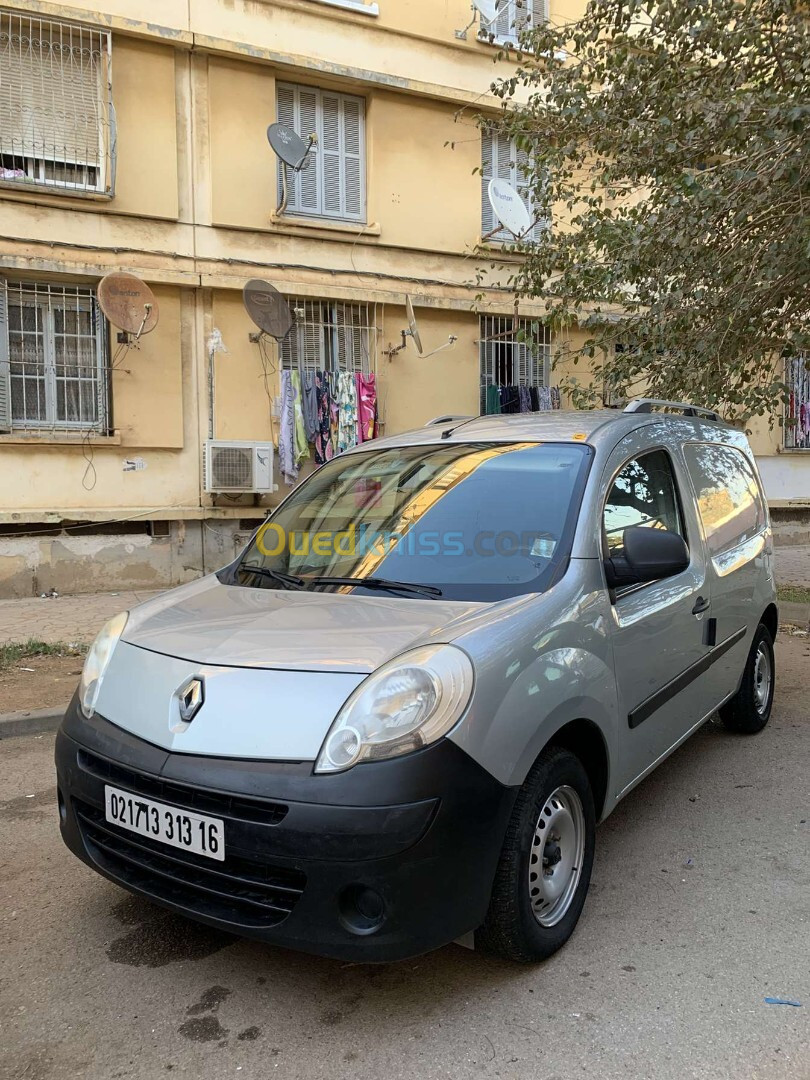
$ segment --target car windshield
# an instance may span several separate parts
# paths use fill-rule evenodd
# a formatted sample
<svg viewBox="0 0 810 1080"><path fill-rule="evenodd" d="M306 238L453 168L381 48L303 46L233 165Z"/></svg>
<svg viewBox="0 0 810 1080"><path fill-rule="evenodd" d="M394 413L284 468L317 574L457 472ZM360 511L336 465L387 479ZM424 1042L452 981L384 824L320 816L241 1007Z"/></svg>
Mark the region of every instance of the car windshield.
<svg viewBox="0 0 810 1080"><path fill-rule="evenodd" d="M286 499L257 532L224 581L259 588L329 590L439 600L493 601L548 588L568 553L592 451L584 445L521 443L454 443L383 448L345 455L324 465Z"/></svg>

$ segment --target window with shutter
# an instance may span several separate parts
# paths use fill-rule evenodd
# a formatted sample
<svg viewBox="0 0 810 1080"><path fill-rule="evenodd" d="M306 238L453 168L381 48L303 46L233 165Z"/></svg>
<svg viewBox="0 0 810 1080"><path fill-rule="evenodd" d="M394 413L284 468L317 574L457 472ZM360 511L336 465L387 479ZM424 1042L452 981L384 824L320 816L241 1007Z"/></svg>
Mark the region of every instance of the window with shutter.
<svg viewBox="0 0 810 1080"><path fill-rule="evenodd" d="M40 282L8 282L3 290L3 310L7 318L7 356L8 426L12 429L57 429L103 431L107 428L109 392L106 322L99 309L93 291L83 286L55 285ZM2 413L2 389L0 389L0 417ZM3 367L0 350L0 382Z"/></svg>
<svg viewBox="0 0 810 1080"><path fill-rule="evenodd" d="M810 354L802 353L796 356L787 358L785 362L785 380L788 390L788 395L785 405L784 430L784 445L786 449L810 450Z"/></svg>
<svg viewBox="0 0 810 1080"><path fill-rule="evenodd" d="M363 99L301 86L279 84L277 91L277 121L291 126L305 139L314 134L317 138L317 146L311 153L309 167L297 172L279 163L278 181L279 199L283 196L283 175L287 181L287 211L293 214L328 219L366 222L365 165L365 103Z"/></svg>
<svg viewBox="0 0 810 1080"><path fill-rule="evenodd" d="M494 178L505 180L520 194L526 203L533 221L533 226L522 242L533 243L539 241L548 225L547 221L539 217L532 186L527 175L530 159L526 151L518 150L514 140L501 133L484 129L482 133L482 217L481 232L488 242L514 242L515 238L507 229L501 227L489 200L488 189L490 181Z"/></svg>
<svg viewBox="0 0 810 1080"><path fill-rule="evenodd" d="M280 347L281 368L305 371L336 371L370 373L376 369L376 334L369 305L326 300L308 300L287 297L290 308L297 312L295 325Z"/></svg>
<svg viewBox="0 0 810 1080"><path fill-rule="evenodd" d="M8 432L11 427L11 392L9 354L8 316L8 295L5 281L0 280L0 432Z"/></svg>
<svg viewBox="0 0 810 1080"><path fill-rule="evenodd" d="M551 360L551 340L549 328L537 320L496 316L481 316L479 346L481 413L486 411L486 391L489 386L512 386L545 387L549 385Z"/></svg>
<svg viewBox="0 0 810 1080"><path fill-rule="evenodd" d="M548 21L548 0L499 0L495 18L490 22L481 17L481 36L493 35L497 44L517 44L520 34L537 27Z"/></svg>
<svg viewBox="0 0 810 1080"><path fill-rule="evenodd" d="M58 189L112 193L114 126L110 78L110 35L105 32L43 18L0 12L0 181Z"/></svg>

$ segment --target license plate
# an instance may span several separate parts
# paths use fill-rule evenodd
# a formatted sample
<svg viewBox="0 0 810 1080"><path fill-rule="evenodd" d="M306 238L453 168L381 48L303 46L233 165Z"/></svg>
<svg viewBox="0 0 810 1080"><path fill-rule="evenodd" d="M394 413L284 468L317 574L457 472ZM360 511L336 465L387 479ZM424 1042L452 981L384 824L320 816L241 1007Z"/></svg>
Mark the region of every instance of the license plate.
<svg viewBox="0 0 810 1080"><path fill-rule="evenodd" d="M105 805L107 821L127 830L177 848L220 861L225 859L224 836L224 822L220 819L195 813L158 802L105 785Z"/></svg>

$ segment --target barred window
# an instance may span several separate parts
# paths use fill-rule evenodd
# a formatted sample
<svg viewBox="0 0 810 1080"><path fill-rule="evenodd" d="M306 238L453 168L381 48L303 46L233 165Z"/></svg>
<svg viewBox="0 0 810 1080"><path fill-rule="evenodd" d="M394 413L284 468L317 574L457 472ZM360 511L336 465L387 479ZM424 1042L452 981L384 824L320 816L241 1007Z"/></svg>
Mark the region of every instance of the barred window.
<svg viewBox="0 0 810 1080"><path fill-rule="evenodd" d="M786 449L810 449L810 353L786 359L785 377L789 395L785 410L784 443Z"/></svg>
<svg viewBox="0 0 810 1080"><path fill-rule="evenodd" d="M511 43L516 44L521 33L548 22L548 0L500 0L495 19L490 22L481 17L481 34L493 34L497 42L502 44Z"/></svg>
<svg viewBox="0 0 810 1080"><path fill-rule="evenodd" d="M365 146L365 101L361 98L306 87L280 84L277 89L277 117L279 122L291 126L306 140L311 135L317 136L317 143L310 155L308 167L297 173L279 162L278 181L279 200L283 199L283 176L286 172L287 188L287 209L295 214L331 219L366 222Z"/></svg>
<svg viewBox="0 0 810 1080"><path fill-rule="evenodd" d="M370 373L376 369L376 329L372 315L372 305L345 303L337 301L288 298L288 302L295 315L295 323L287 337L280 345L281 366L286 369L336 371Z"/></svg>
<svg viewBox="0 0 810 1080"><path fill-rule="evenodd" d="M491 179L505 180L522 196L529 210L533 224L523 241L527 243L535 243L540 239L548 223L538 216L538 212L527 172L529 168L529 155L524 151L518 149L514 139L495 131L484 129L482 133L482 235L489 242L514 242L515 238L508 229L501 227L489 199L488 189Z"/></svg>
<svg viewBox="0 0 810 1080"><path fill-rule="evenodd" d="M550 330L538 320L496 316L481 316L479 337L481 413L486 411L486 394L488 386L511 386L544 387L549 386L551 353Z"/></svg>
<svg viewBox="0 0 810 1080"><path fill-rule="evenodd" d="M55 189L113 193L114 123L110 77L110 35L105 32L43 18L0 12L0 181Z"/></svg>
<svg viewBox="0 0 810 1080"><path fill-rule="evenodd" d="M108 428L109 373L106 326L92 290L84 286L26 282L0 283L0 430L60 429L101 432Z"/></svg>

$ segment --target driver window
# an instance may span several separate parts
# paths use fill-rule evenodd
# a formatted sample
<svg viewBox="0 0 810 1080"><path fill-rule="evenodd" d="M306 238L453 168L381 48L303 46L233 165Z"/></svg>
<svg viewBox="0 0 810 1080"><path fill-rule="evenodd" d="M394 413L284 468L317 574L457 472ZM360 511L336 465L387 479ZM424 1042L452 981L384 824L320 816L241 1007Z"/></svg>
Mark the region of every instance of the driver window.
<svg viewBox="0 0 810 1080"><path fill-rule="evenodd" d="M669 530L685 537L682 522L675 480L669 455L664 450L653 450L626 463L618 474L606 500L604 515L604 529L608 556L620 558L623 554L623 530L629 527L638 526Z"/></svg>

